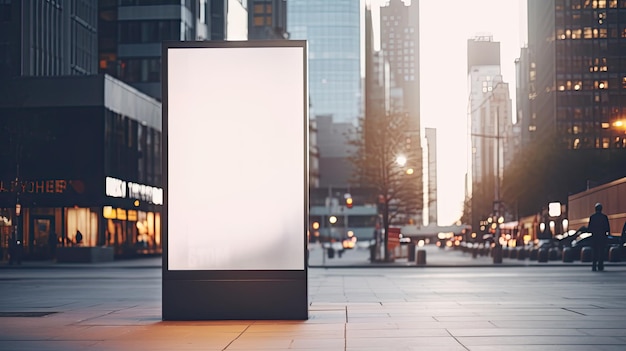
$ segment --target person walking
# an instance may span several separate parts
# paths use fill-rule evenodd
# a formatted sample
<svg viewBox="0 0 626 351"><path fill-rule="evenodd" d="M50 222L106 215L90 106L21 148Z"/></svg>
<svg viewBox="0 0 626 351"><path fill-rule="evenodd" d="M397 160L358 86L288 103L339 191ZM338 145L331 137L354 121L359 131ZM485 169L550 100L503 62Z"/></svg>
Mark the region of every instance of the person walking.
<svg viewBox="0 0 626 351"><path fill-rule="evenodd" d="M595 203L595 213L591 215L589 219L588 230L592 234L591 238L593 254L592 263L592 272L597 270L602 271L604 270L604 255L606 247L607 235L610 234L610 226L608 218L603 212L602 214L603 207L601 203Z"/></svg>

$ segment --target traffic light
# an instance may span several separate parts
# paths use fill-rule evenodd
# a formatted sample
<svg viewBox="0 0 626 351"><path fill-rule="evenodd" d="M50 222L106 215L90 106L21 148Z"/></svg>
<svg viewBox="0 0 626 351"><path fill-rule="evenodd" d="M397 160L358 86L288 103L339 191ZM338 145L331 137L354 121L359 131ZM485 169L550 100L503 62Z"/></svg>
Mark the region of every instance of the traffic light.
<svg viewBox="0 0 626 351"><path fill-rule="evenodd" d="M348 208L352 208L353 206L353 201L352 197L346 197L345 199L346 207Z"/></svg>

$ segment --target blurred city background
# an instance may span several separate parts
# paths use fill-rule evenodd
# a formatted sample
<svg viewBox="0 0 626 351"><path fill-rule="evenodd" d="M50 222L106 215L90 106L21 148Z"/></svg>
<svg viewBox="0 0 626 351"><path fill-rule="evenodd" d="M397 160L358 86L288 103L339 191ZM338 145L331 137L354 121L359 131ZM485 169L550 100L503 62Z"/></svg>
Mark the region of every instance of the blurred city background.
<svg viewBox="0 0 626 351"><path fill-rule="evenodd" d="M471 22L489 23L495 1L452 1L430 13L437 1L293 0L0 0L0 244L2 261L55 260L59 262L91 262L162 254L161 226L163 202L161 53L163 41L306 40L308 48L309 131L309 224L306 232L311 250L322 249L323 265L363 249L366 262L420 261L420 247L427 245L467 253L469 259L489 255L496 264L504 258L572 261L589 259L584 248L587 221L596 202L602 203L611 223L612 245L620 248L626 214L626 132L626 0L532 0L515 2L510 9L523 42L503 43L487 31L472 34L447 17L447 12L472 6ZM450 36L463 38L463 72L450 80L444 56L436 66L420 64L421 56L437 57L439 50L421 51L421 41L438 41L443 56ZM246 223L246 212L255 211L243 202L231 211L241 212L241 221L231 225L253 232L255 223ZM434 91L420 79L426 72L438 74L446 81ZM518 47L514 61L502 60L501 45ZM424 111L422 101L435 93L436 111ZM437 27L422 26L424 16L437 19ZM209 231L211 217L195 219ZM459 203L439 202L453 192ZM424 119L439 121L436 128L423 123ZM451 92L464 86L461 100ZM449 179L462 179L459 191ZM463 137L449 137L448 130L460 132ZM460 113L449 107L461 104L465 109ZM607 258L619 261L619 249ZM438 171L444 162L456 166Z"/></svg>

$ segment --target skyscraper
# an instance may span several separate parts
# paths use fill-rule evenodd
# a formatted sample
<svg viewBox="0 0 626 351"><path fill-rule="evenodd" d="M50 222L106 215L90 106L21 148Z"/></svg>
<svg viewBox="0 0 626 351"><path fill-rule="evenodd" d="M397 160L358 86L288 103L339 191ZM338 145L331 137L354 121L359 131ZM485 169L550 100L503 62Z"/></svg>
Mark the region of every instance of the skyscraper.
<svg viewBox="0 0 626 351"><path fill-rule="evenodd" d="M568 193L584 190L590 184L613 180L626 175L626 62L624 58L626 47L626 33L624 25L626 2L614 0L600 1L528 0L528 43L530 66L529 97L528 102L531 124L538 144L545 150L550 146L556 147L559 163L544 167L546 172L568 175L566 181L557 182L551 186L551 200L566 201Z"/></svg>
<svg viewBox="0 0 626 351"><path fill-rule="evenodd" d="M3 1L0 5L0 77L78 75L92 74L97 73L97 0L74 0L63 2L56 2L29 0L23 1Z"/></svg>
<svg viewBox="0 0 626 351"><path fill-rule="evenodd" d="M380 8L380 44L385 58L389 66L391 90L391 104L389 112L394 114L403 113L407 115L409 120L409 129L406 136L407 142L407 162L421 175L423 171L422 149L421 142L420 100L419 21L419 1L412 1L410 5L406 5L400 0L391 0L388 5ZM415 220L418 226L423 225L423 177L419 175L418 180L416 198L419 199L418 211Z"/></svg>
<svg viewBox="0 0 626 351"><path fill-rule="evenodd" d="M299 0L289 0L287 4L288 30L291 39L308 41L308 52L310 117L323 116L330 117L332 122L341 124L342 129L347 124L355 126L362 111L361 84L360 19L361 9L359 0L321 0L317 1ZM351 152L347 140L347 136L339 134L324 136L321 126L326 124L326 119L323 124L318 123L318 143L320 158L320 186L347 186L352 168L347 158ZM340 139L332 145L322 143L328 137ZM344 146L335 147L338 143Z"/></svg>
<svg viewBox="0 0 626 351"><path fill-rule="evenodd" d="M335 122L343 122L356 123L360 113L361 96L360 77L361 62L360 43L360 0L324 0L318 1L292 0L287 3L288 25L288 31L291 39L308 41L309 55L309 64L310 100L315 115L332 115Z"/></svg>
<svg viewBox="0 0 626 351"><path fill-rule="evenodd" d="M214 40L226 40L227 24L227 0L211 1L204 0L196 1L165 0L158 1L128 0L118 1L98 1L98 16L99 66L100 72L109 74L158 99L161 99L161 41Z"/></svg>
<svg viewBox="0 0 626 351"><path fill-rule="evenodd" d="M506 152L508 148L506 140L512 132L512 116L508 84L502 80L500 62L500 43L493 41L492 35L480 35L468 40L467 48L468 52L469 112L469 131L470 153L469 158L471 186L472 222L476 229L479 222L490 216L506 216L506 208L502 202L501 185L505 167L506 155L510 155L513 151Z"/></svg>

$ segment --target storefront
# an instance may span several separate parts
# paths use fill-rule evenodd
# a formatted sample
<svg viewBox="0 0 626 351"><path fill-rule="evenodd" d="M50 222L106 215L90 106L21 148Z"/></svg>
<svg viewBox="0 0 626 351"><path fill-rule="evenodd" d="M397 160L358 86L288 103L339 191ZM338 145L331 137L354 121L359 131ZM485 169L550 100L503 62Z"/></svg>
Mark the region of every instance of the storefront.
<svg viewBox="0 0 626 351"><path fill-rule="evenodd" d="M10 82L0 94L0 161L5 166L0 168L0 233L2 258L6 259L11 237L16 241L24 259L50 259L55 255L55 247L113 247L116 257L161 253L161 209L162 205L161 174L161 106L159 102L106 75L82 77L21 78Z"/></svg>
<svg viewBox="0 0 626 351"><path fill-rule="evenodd" d="M105 246L114 247L115 257L130 257L140 255L161 254L161 234L160 230L161 216L160 209L152 210L128 209L117 207L105 206L86 208L82 207L28 208L22 210L20 216L15 216L15 212L5 208L0 210L3 214L0 219L0 233L2 237L2 257L6 260L8 256L9 241L12 237L21 242L22 258L28 260L53 259L57 247L72 247L76 246L91 247Z"/></svg>

